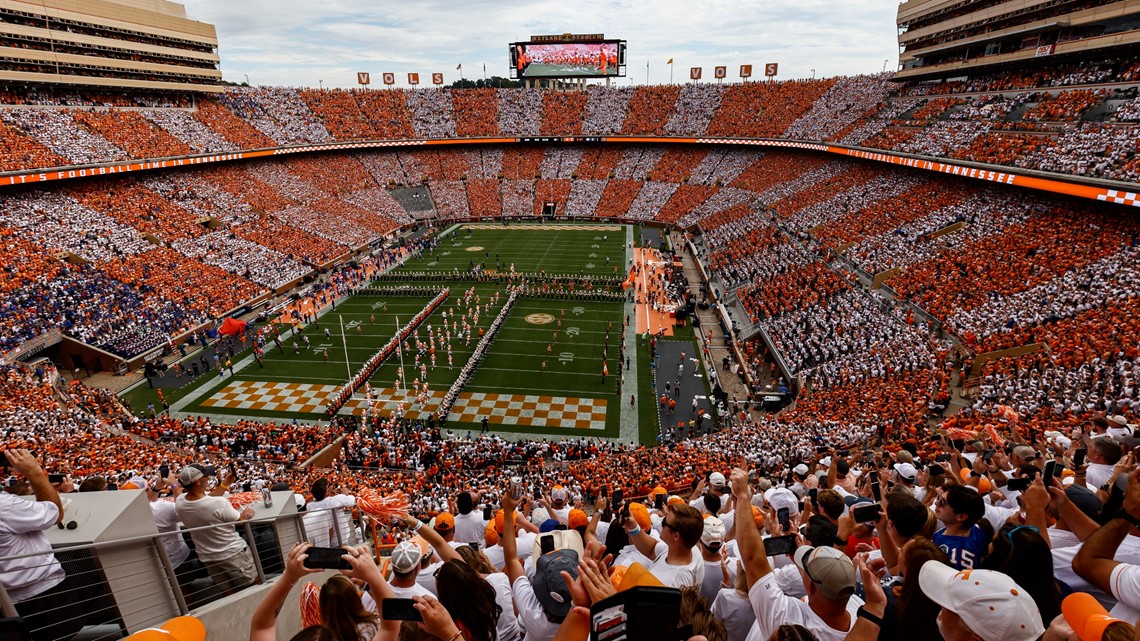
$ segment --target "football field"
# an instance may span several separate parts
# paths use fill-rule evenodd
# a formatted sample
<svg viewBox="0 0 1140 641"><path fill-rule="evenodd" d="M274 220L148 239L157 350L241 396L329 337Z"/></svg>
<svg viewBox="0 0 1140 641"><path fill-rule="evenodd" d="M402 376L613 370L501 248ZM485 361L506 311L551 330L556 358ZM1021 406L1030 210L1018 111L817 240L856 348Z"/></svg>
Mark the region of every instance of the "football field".
<svg viewBox="0 0 1140 641"><path fill-rule="evenodd" d="M267 341L262 367L249 357L237 362L234 375L211 372L173 395L172 409L179 415L207 414L226 421L240 418L326 420L326 410L349 378L446 288L447 298L417 323L398 349L377 368L362 390L337 411L366 418L395 415L424 420L439 416L446 394L461 380L444 425L451 430L479 432L485 418L491 431L550 436L604 436L643 440L656 434L657 425L639 427L635 406L653 402L653 393L637 375L638 338L625 324L632 311L624 297L595 295L604 290L620 295L633 240L630 228L607 224L494 224L459 225L442 234L436 248L377 278L369 287L324 310L316 322L297 330L278 323L281 347ZM524 278L531 286L508 306L511 290ZM482 340L482 357L462 374ZM501 312L503 318L492 338L490 329Z"/></svg>

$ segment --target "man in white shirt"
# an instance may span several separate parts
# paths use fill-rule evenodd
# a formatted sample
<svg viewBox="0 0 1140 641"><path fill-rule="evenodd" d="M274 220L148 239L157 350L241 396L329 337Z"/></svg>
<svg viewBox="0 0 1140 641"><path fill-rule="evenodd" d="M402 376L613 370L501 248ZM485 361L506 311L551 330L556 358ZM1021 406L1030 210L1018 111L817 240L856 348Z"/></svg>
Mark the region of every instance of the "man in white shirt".
<svg viewBox="0 0 1140 641"><path fill-rule="evenodd" d="M678 588L697 587L702 583L704 574L704 560L694 550L704 530L703 517L698 510L681 502L666 506L662 520L661 540L656 539L642 529L632 515L623 523L631 542L641 554L653 561L647 568L666 586Z"/></svg>
<svg viewBox="0 0 1140 641"><path fill-rule="evenodd" d="M1134 536L1140 533L1140 500L1140 468L1131 472L1123 506L1107 524L1097 529L1086 539L1073 560L1072 568L1081 577L1104 592L1111 595L1119 603L1109 611L1111 616L1128 621L1140 620L1140 566L1121 561L1121 559L1132 560L1130 555L1122 554L1121 546L1130 535Z"/></svg>
<svg viewBox="0 0 1140 641"><path fill-rule="evenodd" d="M527 641L552 641L572 606L572 601L568 586L558 572L565 571L574 579L578 579L578 563L581 556L576 550L559 549L542 556L535 561L535 577L529 580L517 556L515 532L516 508L517 502L508 492L501 498L504 514L504 532L502 541L505 561L504 570L510 582L518 612L518 618L526 632ZM573 531L560 531L558 535L579 536Z"/></svg>
<svg viewBox="0 0 1140 641"><path fill-rule="evenodd" d="M416 596L432 596L431 592L417 583L421 560L424 554L423 549L413 541L403 541L394 548L390 560L393 571L393 576L390 582L396 598L405 598L410 599Z"/></svg>
<svg viewBox="0 0 1140 641"><path fill-rule="evenodd" d="M487 523L482 517L481 513L477 511L474 498L469 492L462 492L457 495L456 502L457 513L455 517L455 541L467 544L478 543L479 547L483 548L485 544L484 535Z"/></svg>
<svg viewBox="0 0 1140 641"><path fill-rule="evenodd" d="M175 501L180 520L189 528L234 523L251 519L254 511L248 506L240 512L233 507L225 497L225 491L235 479L232 473L207 496L208 480L217 472L213 466L194 464L183 468L177 477L186 491ZM190 533L200 559L219 588L228 594L256 582L257 576L252 554L246 543L237 533L233 527L215 527Z"/></svg>
<svg viewBox="0 0 1140 641"><path fill-rule="evenodd" d="M159 493L169 486L175 499L181 494L181 487L172 473L167 479L159 478L155 484L146 486L147 497L150 502L150 507L159 532L169 532L174 534L162 537L162 543L170 563L179 579L180 584L186 583L183 587L189 584L189 577L183 577L189 565L180 571L180 566L190 558L191 551L180 533L181 524L174 501L159 500Z"/></svg>
<svg viewBox="0 0 1140 641"><path fill-rule="evenodd" d="M59 495L36 459L26 449L10 449L4 452L8 466L25 477L36 499L31 501L6 492L0 492L0 557L14 556L43 552L39 555L0 563L0 580L35 641L43 639L71 638L83 625L83 617L59 616L59 610L74 605L74 594L68 594L70 581L66 581L65 571L55 557L44 531L62 521L63 511Z"/></svg>
<svg viewBox="0 0 1140 641"><path fill-rule="evenodd" d="M830 547L813 548L805 545L796 551L794 559L803 576L807 594L806 601L788 596L780 589L761 542L760 534L752 517L747 471L737 468L732 471L730 481L737 507L736 534L749 588L749 598L756 616L756 623L749 632L748 641L760 641L769 638L774 630L785 623L804 626L821 641L843 641L854 626L862 600L854 596L856 576L854 565L842 552Z"/></svg>
<svg viewBox="0 0 1140 641"><path fill-rule="evenodd" d="M342 487L339 493L329 494L330 484L326 478L320 478L311 485L310 490L314 500L308 503L306 507L307 516L305 521L306 531L313 541L328 541L327 546L333 548L357 542L353 530L351 511L357 504L357 500Z"/></svg>
<svg viewBox="0 0 1140 641"><path fill-rule="evenodd" d="M1118 463L1123 456L1123 450L1121 446L1110 438L1094 438L1085 441L1088 446L1088 464L1086 470L1086 483L1089 488L1109 490L1104 487L1112 475L1114 466Z"/></svg>

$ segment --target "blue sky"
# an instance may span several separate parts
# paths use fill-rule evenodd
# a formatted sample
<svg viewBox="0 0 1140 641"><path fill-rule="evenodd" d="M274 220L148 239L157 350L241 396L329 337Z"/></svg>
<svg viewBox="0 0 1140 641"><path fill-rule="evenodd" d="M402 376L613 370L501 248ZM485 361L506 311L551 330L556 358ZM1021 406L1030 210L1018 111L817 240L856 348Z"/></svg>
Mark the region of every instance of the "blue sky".
<svg viewBox="0 0 1140 641"><path fill-rule="evenodd" d="M363 0L183 0L189 17L217 25L224 79L270 85L355 87L357 71L370 71L376 88L383 72L395 72L399 86L406 86L406 73L419 72L422 82L430 82L430 73L443 72L448 83L460 77L455 65L462 63L465 77L480 78L486 63L487 75L507 76L507 44L536 34L593 33L628 40L628 77L614 82L645 84L647 61L651 85L670 82L669 58L674 58L674 81L687 79L689 67L701 66L708 80L715 65L727 65L730 80L741 64L752 64L756 76L767 62L779 62L781 79L829 76L876 72L896 66L898 53L895 20L898 3L880 0L809 0L789 1L575 0L571 2L495 0L414 0L400 3Z"/></svg>

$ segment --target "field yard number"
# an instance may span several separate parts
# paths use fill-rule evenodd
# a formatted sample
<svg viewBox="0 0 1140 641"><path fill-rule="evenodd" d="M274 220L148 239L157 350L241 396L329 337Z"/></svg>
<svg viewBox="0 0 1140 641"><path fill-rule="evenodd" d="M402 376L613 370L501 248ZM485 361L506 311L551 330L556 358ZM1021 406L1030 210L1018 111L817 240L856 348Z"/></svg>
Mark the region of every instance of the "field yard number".
<svg viewBox="0 0 1140 641"><path fill-rule="evenodd" d="M386 304L384 301L380 301L373 304L371 307L372 310L382 309ZM351 321L349 325L351 328L353 322L359 324L359 322L357 321Z"/></svg>
<svg viewBox="0 0 1140 641"><path fill-rule="evenodd" d="M596 249L601 247L597 244L593 244L592 246L591 244L591 249Z"/></svg>
<svg viewBox="0 0 1140 641"><path fill-rule="evenodd" d="M576 315L581 315L585 313L585 308L581 306L577 306L572 308L572 313Z"/></svg>
<svg viewBox="0 0 1140 641"><path fill-rule="evenodd" d="M577 327L567 327L566 332L567 336L578 336L580 333L580 329Z"/></svg>
<svg viewBox="0 0 1140 641"><path fill-rule="evenodd" d="M313 353L319 353L325 350L333 347L333 344L329 343L324 343L316 345L313 349Z"/></svg>
<svg viewBox="0 0 1140 641"><path fill-rule="evenodd" d="M358 326L362 324L360 320L353 320L348 323L345 326L346 329L354 329ZM373 306L374 310L377 307Z"/></svg>
<svg viewBox="0 0 1140 641"><path fill-rule="evenodd" d="M559 361L563 363L572 362L574 358L574 354L570 352L563 352L559 354Z"/></svg>

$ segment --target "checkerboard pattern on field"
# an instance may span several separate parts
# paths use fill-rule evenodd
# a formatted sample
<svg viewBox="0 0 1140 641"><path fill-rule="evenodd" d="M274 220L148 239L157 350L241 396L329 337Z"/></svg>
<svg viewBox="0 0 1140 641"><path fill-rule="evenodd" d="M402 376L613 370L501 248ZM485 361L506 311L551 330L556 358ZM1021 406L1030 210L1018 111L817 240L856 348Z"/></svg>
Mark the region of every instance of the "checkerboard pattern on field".
<svg viewBox="0 0 1140 641"><path fill-rule="evenodd" d="M336 385L311 384L257 381L234 381L200 403L202 406L235 409L247 409L271 411L303 413L321 413L340 387Z"/></svg>
<svg viewBox="0 0 1140 641"><path fill-rule="evenodd" d="M570 429L605 429L607 402L602 399L464 392L460 395L449 418L453 421L478 424L485 415L491 424ZM258 381L233 381L200 404L207 407L305 413L321 413L340 386ZM404 416L413 419L425 419L441 405L445 390L431 390L426 405L415 405L413 395L390 388L377 390L377 409L384 415L394 412L402 401L407 409ZM364 398L355 398L345 405L342 413L363 414L369 405Z"/></svg>
<svg viewBox="0 0 1140 641"><path fill-rule="evenodd" d="M602 231L613 232L620 231L624 228L619 225L593 224L570 224L546 225L529 223L521 224L512 224L506 227L497 224L477 223L463 225L463 229L482 230L495 230L502 231L521 230L564 231Z"/></svg>
<svg viewBox="0 0 1140 641"><path fill-rule="evenodd" d="M457 422L478 424L485 415L491 424L573 429L605 429L607 403L602 399L464 392L460 395L448 419ZM384 415L394 412L402 398L407 409L404 415L412 419L426 419L430 413L437 410L445 396L445 391L430 391L428 401L425 405L413 405L411 394L396 394L394 388L377 391L377 409ZM367 401L361 398L350 401L346 406L346 411L354 414L362 414L367 408Z"/></svg>

